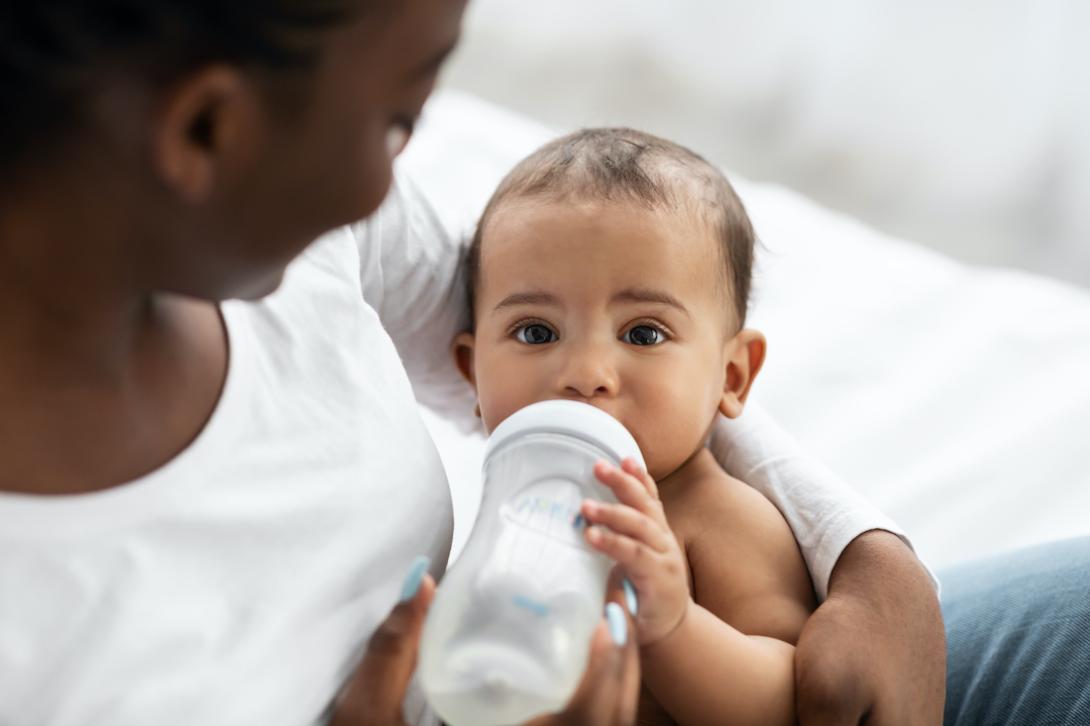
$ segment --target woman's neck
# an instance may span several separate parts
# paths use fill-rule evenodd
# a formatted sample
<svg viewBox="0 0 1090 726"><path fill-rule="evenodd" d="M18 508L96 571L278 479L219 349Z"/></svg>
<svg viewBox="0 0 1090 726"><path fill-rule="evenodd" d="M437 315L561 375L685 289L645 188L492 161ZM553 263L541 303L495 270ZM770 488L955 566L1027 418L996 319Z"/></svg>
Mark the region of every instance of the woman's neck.
<svg viewBox="0 0 1090 726"><path fill-rule="evenodd" d="M152 321L153 296L130 285L134 277L118 215L93 191L77 189L63 177L28 177L18 193L5 193L0 199L0 349L6 352L0 360L0 381L32 379L39 375L83 378L92 374L115 380L122 376L142 331Z"/></svg>
<svg viewBox="0 0 1090 726"><path fill-rule="evenodd" d="M23 194L19 204L0 207L0 462L0 490L45 494L79 493L115 486L153 470L181 451L199 432L215 407L226 373L227 345L216 304L133 287L132 263L125 259L125 246L116 242L124 232L106 215L95 216L80 207L78 194L67 208L58 211L57 197L40 204Z"/></svg>

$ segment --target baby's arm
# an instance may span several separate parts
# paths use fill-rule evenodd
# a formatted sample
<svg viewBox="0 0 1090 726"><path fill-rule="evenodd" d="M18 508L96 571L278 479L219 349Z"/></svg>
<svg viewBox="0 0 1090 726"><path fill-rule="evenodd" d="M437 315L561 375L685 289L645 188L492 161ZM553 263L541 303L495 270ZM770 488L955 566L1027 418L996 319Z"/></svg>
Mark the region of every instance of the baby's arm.
<svg viewBox="0 0 1090 726"><path fill-rule="evenodd" d="M660 704L680 723L714 722L719 714L730 713L734 723L795 723L794 646L816 603L806 567L787 523L771 503L751 488L724 475L709 481L691 482L686 508L688 537L685 545L692 576L693 598L685 621L672 637L643 650L644 679Z"/></svg>
<svg viewBox="0 0 1090 726"><path fill-rule="evenodd" d="M679 546L673 556L664 546L663 531L677 545L665 521L653 481L637 468L626 463L625 472L600 476L627 506L592 506L583 511L592 522L608 526L614 531L587 536L594 546L618 560L634 583L641 597L637 625L645 683L658 702L680 723L794 723L794 643L815 603L808 576L789 528L774 507L755 492L728 478L690 483L700 490L693 492L687 510L696 515L692 545L686 547L693 576L693 599L684 580L675 577L674 566L686 567Z"/></svg>

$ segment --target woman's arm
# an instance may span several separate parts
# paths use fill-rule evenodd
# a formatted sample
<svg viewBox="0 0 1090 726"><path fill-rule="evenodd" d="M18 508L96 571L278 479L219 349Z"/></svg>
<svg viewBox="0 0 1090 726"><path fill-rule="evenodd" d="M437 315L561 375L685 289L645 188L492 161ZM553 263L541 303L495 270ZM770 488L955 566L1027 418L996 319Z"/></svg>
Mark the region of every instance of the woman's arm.
<svg viewBox="0 0 1090 726"><path fill-rule="evenodd" d="M864 721L873 726L937 726L942 723L946 689L946 646L943 620L932 577L901 539L885 531L877 530L862 534L848 545L833 571L828 596L807 623L796 650L796 704L801 725L855 726Z"/></svg>
<svg viewBox="0 0 1090 726"><path fill-rule="evenodd" d="M938 581L915 555L901 530L821 464L803 454L796 443L751 402L740 420L717 422L710 446L720 464L765 495L784 514L800 546L822 604L807 623L796 652L796 702L800 724L857 724L867 713L872 724L940 724L945 696L945 634L938 598Z"/></svg>
<svg viewBox="0 0 1090 726"><path fill-rule="evenodd" d="M361 292L364 299L376 312L395 345L408 373L417 400L443 416L468 428L478 426L473 413L474 398L472 390L459 375L450 354L450 345L456 334L467 329L469 324L468 301L464 285L465 236L441 220L433 204L405 174L399 174L383 204L370 218L351 227L360 255Z"/></svg>
<svg viewBox="0 0 1090 726"><path fill-rule="evenodd" d="M798 444L761 409L751 401L742 416L734 420L719 416L708 446L724 470L753 487L773 503L790 525L807 565L819 600L826 599L832 569L849 543L866 531L885 530L908 542L903 530L820 462L802 451Z"/></svg>

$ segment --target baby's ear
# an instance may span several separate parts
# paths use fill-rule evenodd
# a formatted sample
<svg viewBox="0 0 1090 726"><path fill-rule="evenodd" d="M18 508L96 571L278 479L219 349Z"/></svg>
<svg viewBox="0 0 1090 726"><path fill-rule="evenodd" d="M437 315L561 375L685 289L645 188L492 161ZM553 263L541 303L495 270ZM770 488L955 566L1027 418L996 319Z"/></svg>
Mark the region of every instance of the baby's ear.
<svg viewBox="0 0 1090 726"><path fill-rule="evenodd" d="M751 387L765 360L767 342L763 334L758 331L750 329L742 329L727 343L726 358L727 367L723 393L719 407L720 412L729 418L735 418L741 415Z"/></svg>
<svg viewBox="0 0 1090 726"><path fill-rule="evenodd" d="M452 344L451 349L455 364L463 377L476 389L476 384L474 364L474 355L475 339L473 333L463 332L456 336Z"/></svg>

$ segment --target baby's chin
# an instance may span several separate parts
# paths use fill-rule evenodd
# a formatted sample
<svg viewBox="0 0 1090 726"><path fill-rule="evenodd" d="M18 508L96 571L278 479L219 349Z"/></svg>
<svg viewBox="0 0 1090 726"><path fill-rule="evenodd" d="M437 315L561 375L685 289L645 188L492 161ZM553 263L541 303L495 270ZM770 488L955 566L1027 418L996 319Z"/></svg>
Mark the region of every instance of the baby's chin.
<svg viewBox="0 0 1090 726"><path fill-rule="evenodd" d="M648 472L656 483L662 482L678 472L683 468L688 459L684 458L679 460L675 458L664 462L654 461L648 462Z"/></svg>
<svg viewBox="0 0 1090 726"><path fill-rule="evenodd" d="M702 446L702 443L697 443L691 446L686 446L671 450L665 450L662 446L644 445L644 439L639 432L630 429L639 446L645 462L646 470L656 482L662 481L682 468Z"/></svg>

